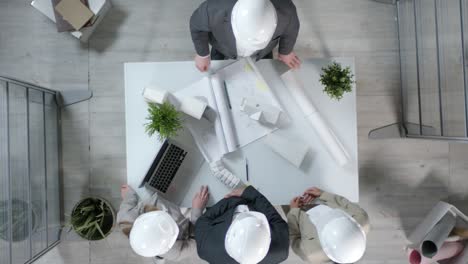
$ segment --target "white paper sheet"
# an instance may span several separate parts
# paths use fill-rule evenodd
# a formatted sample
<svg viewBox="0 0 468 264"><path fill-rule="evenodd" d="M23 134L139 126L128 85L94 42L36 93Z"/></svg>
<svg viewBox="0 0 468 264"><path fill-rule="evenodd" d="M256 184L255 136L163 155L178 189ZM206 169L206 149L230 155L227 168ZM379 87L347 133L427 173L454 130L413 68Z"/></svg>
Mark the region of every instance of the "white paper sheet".
<svg viewBox="0 0 468 264"><path fill-rule="evenodd" d="M222 69L217 72L221 79L225 80L232 108L232 113L233 123L236 131L239 147L245 146L259 139L277 129L272 126L266 126L250 118L249 115L241 110L241 106L244 99L253 99L259 103L264 103L276 107L284 112L267 83L263 79L256 71L247 59L242 59Z"/></svg>
<svg viewBox="0 0 468 264"><path fill-rule="evenodd" d="M285 85L298 105L301 109L304 115L314 129L318 137L319 137L331 156L332 156L341 167L348 163L350 157L344 147L330 127L327 124L313 104L307 96L305 92L305 87L301 80L296 76L294 72L291 70L282 75L281 77Z"/></svg>
<svg viewBox="0 0 468 264"><path fill-rule="evenodd" d="M270 89L261 76L260 77L247 60L240 60L231 64L209 77L206 77L175 93L176 97L192 96L193 97L204 97L207 102L211 112L205 114L211 122L211 124L202 118L202 122L197 122L198 120L190 118L186 119L186 126L191 132L200 150L203 154L208 162L212 162L218 160L224 155L248 144L268 134L277 128L264 126L258 122L253 120L245 113L240 110L243 98L250 97L258 101L273 105L279 109L281 108ZM226 83L226 90L224 87L224 80ZM228 109L230 104L233 109Z"/></svg>
<svg viewBox="0 0 468 264"><path fill-rule="evenodd" d="M183 122L192 135L200 151L203 155L206 161L210 162L218 160L225 154L227 153L227 148L221 123L217 105L210 79L206 76L200 80L181 90L175 93L175 96L180 98L187 97L194 97L204 99L207 103L209 107L206 114L210 117L210 121L203 118L199 120L189 117Z"/></svg>

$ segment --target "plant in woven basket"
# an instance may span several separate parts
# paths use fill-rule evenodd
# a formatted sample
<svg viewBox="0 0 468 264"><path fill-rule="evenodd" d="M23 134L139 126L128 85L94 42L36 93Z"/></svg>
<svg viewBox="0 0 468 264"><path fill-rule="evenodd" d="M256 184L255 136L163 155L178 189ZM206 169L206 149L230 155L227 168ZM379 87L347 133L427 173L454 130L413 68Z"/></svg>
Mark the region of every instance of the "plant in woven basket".
<svg viewBox="0 0 468 264"><path fill-rule="evenodd" d="M162 141L167 138L170 138L176 136L178 132L182 127L181 115L173 105L167 102L161 104L148 103L148 109L149 115L146 120L150 121L144 125L147 133L151 136L156 133L158 134L158 140Z"/></svg>
<svg viewBox="0 0 468 264"><path fill-rule="evenodd" d="M105 201L103 199L90 197L82 200L76 205L71 214L71 228L82 237L88 240L100 240L105 238L111 231L114 224L114 212L110 205Z"/></svg>
<svg viewBox="0 0 468 264"><path fill-rule="evenodd" d="M322 68L322 73L320 76L320 81L323 86L324 84L324 92L328 94L332 99L340 100L346 92L352 92L352 84L354 83L353 79L354 75L351 72L350 67L343 68L340 63L334 62L326 67Z"/></svg>

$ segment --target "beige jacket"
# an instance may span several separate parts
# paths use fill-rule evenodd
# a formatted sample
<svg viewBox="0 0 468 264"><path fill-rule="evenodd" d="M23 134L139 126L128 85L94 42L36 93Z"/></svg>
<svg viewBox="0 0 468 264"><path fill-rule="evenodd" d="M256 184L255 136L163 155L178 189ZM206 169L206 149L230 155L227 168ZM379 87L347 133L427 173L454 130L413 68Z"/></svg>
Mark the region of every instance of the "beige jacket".
<svg viewBox="0 0 468 264"><path fill-rule="evenodd" d="M304 210L297 208L292 208L288 213L287 217L288 221L290 241L291 247L296 254L304 261L308 263L312 263L316 264L329 262L330 260L323 251L318 236L317 231L315 227ZM321 204L326 205L332 208L337 208L341 209L350 215L363 227L366 234L368 233L370 228L368 214L356 204L351 202L345 198L340 196L325 192L324 191L320 197L313 201L314 204Z"/></svg>
<svg viewBox="0 0 468 264"><path fill-rule="evenodd" d="M149 200L142 201L133 189L129 188L125 198L122 202L117 217L117 222L120 227L133 223L139 215L145 213L145 205L154 206L170 214L178 225L179 229L179 235L174 245L170 251L160 257L174 261L180 261L189 258L197 258L196 244L195 241L191 235L195 223L202 213L202 211L193 209L191 211L190 219L183 215L180 209L180 207L162 198L156 193L151 196Z"/></svg>

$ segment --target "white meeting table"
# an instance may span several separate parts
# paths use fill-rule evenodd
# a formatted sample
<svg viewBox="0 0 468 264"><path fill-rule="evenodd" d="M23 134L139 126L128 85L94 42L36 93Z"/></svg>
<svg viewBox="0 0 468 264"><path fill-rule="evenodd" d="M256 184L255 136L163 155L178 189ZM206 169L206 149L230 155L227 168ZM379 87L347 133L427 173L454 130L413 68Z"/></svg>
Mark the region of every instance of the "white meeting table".
<svg viewBox="0 0 468 264"><path fill-rule="evenodd" d="M309 152L299 169L294 166L270 149L264 142L264 137L224 157L224 162L229 169L242 180L246 181L245 158L248 158L250 183L258 189L275 205L289 204L290 200L295 196L301 195L306 188L313 186L341 195L356 203L359 199L358 176L356 101L356 89L353 85L353 91L345 95L341 102L331 100L322 90L319 80L320 69L332 61L336 61L355 70L353 58L332 58L330 59L305 59L298 73L307 88L308 95L329 125L343 144L350 156L350 163L340 168L324 147L288 92L280 77L287 69L282 62L275 60L260 60L256 65L273 91L289 118L287 125L273 132L288 139L303 142L309 146ZM127 176L128 184L133 187L142 198L149 196L149 191L144 188L137 188L161 145L156 136L150 137L145 133L144 126L147 115L147 105L142 96L142 90L150 84L172 91L178 91L205 76L196 69L193 61L184 61L180 62L160 62L124 63L125 85ZM211 195L209 204L213 204L224 197L230 190L211 174L206 161L199 170L195 170L196 176L181 205L185 207L191 207L191 200L201 185L209 185ZM211 66L214 71L232 62L226 61L213 61ZM193 139L188 135L185 141L195 147Z"/></svg>

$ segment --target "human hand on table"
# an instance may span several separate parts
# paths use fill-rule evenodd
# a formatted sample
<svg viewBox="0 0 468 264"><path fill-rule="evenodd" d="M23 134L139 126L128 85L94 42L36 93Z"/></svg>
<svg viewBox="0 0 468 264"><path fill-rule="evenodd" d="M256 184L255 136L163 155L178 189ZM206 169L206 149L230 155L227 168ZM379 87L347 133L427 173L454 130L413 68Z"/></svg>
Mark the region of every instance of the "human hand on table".
<svg viewBox="0 0 468 264"><path fill-rule="evenodd" d="M300 68L301 64L301 61L293 51L292 52L286 55L280 54L278 55L278 59L283 62L287 65L292 69L296 69Z"/></svg>
<svg viewBox="0 0 468 264"><path fill-rule="evenodd" d="M237 188L231 191L231 192L224 196L226 197L223 198L237 197L241 197L243 193L246 188L247 187L240 187L242 188Z"/></svg>
<svg viewBox="0 0 468 264"><path fill-rule="evenodd" d="M192 201L192 208L202 209L203 210L206 206L209 199L209 194L208 187L202 185L199 192L196 193Z"/></svg>
<svg viewBox="0 0 468 264"><path fill-rule="evenodd" d="M210 64L210 62L211 60L209 56L203 57L196 55L194 61L195 59L195 64L197 68L200 72L204 72L208 71Z"/></svg>
<svg viewBox="0 0 468 264"><path fill-rule="evenodd" d="M301 196L296 196L298 197L293 198L290 203L290 208L298 208L302 207L304 203L303 204L303 200Z"/></svg>
<svg viewBox="0 0 468 264"><path fill-rule="evenodd" d="M318 188L314 187L313 187L306 189L302 197L302 200L304 204L310 203L310 202L319 197L320 197L323 192L323 191Z"/></svg>

